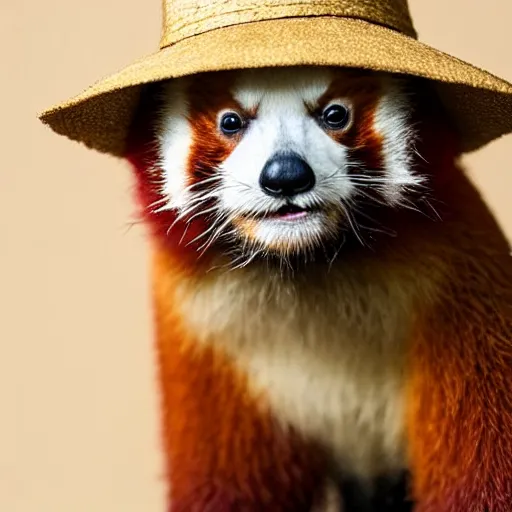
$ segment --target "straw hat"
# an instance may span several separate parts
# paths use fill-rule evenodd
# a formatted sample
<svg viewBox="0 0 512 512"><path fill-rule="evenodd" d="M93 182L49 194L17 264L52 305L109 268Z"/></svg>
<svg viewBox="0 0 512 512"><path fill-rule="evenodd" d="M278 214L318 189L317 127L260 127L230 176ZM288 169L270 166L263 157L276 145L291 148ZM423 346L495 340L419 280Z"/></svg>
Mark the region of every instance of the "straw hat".
<svg viewBox="0 0 512 512"><path fill-rule="evenodd" d="M464 151L472 151L503 135L512 131L512 84L418 41L406 0L164 0L164 18L160 50L93 85L81 94L42 113L41 119L54 130L99 151L121 156L124 150L127 132L144 84L207 71L276 66L323 65L363 68L411 75L431 80L460 132Z"/></svg>

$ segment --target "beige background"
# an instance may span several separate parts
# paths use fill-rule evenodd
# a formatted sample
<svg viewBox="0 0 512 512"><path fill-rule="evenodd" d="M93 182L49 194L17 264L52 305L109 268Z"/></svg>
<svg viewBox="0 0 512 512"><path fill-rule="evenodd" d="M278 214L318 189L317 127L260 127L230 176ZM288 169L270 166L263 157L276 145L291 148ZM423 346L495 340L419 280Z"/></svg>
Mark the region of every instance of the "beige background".
<svg viewBox="0 0 512 512"><path fill-rule="evenodd" d="M144 237L141 227L128 229L132 213L129 173L122 162L96 154L51 133L35 119L38 111L79 91L91 82L156 49L160 30L160 0L90 0L83 2L64 0L0 0L0 143L2 167L0 177L0 508L4 512L155 512L164 510L158 442L157 401L154 379ZM511 0L411 0L411 7L421 39L512 80L510 19L512 12ZM509 201L512 184L512 135L466 160L506 230L512 238L512 211Z"/></svg>

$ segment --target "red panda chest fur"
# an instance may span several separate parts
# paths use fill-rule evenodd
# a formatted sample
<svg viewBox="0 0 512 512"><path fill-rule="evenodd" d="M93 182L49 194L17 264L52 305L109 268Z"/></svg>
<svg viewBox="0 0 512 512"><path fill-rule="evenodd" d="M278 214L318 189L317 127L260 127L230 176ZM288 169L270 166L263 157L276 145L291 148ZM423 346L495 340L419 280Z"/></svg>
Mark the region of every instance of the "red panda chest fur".
<svg viewBox="0 0 512 512"><path fill-rule="evenodd" d="M307 437L313 439L334 455L342 472L368 478L401 470L406 466L404 444L404 383L406 340L411 336L414 298L413 275L404 275L402 281L374 275L370 285L360 288L364 274L372 272L363 265L355 265L350 270L336 267L324 276L313 275L298 282L271 274L264 265L254 268L199 277L183 276L168 299L173 301L183 324L198 344L211 346L226 353L238 368L247 374L251 391L269 405L275 418L285 427L291 426Z"/></svg>

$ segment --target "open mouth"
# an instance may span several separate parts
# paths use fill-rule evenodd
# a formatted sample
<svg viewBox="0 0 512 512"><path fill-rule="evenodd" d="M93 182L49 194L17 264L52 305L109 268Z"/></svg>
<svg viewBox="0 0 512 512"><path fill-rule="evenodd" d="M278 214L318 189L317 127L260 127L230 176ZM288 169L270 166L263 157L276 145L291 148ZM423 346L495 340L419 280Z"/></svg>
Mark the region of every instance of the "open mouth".
<svg viewBox="0 0 512 512"><path fill-rule="evenodd" d="M246 219L260 221L270 220L275 221L284 221L288 222L297 221L315 216L323 211L323 209L317 206L310 206L302 207L292 203L288 203L275 210L259 213L248 213L241 215Z"/></svg>
<svg viewBox="0 0 512 512"><path fill-rule="evenodd" d="M269 213L264 216L267 218L282 220L295 220L307 217L309 215L314 211L310 208L303 208L293 204L288 204L283 206L274 212Z"/></svg>

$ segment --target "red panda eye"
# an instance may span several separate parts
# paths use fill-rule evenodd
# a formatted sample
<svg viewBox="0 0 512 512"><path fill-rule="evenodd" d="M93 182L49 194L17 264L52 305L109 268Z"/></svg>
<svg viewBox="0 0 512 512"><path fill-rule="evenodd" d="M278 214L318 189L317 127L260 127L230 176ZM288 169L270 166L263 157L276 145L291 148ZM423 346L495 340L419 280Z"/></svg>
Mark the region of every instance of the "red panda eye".
<svg viewBox="0 0 512 512"><path fill-rule="evenodd" d="M327 107L324 111L322 117L323 122L326 127L332 130L339 130L345 128L348 124L350 120L350 113L348 108L342 105L334 104Z"/></svg>
<svg viewBox="0 0 512 512"><path fill-rule="evenodd" d="M231 135L235 134L241 130L244 124L242 119L237 113L233 112L228 112L223 115L220 122L220 128L223 133L227 135Z"/></svg>

